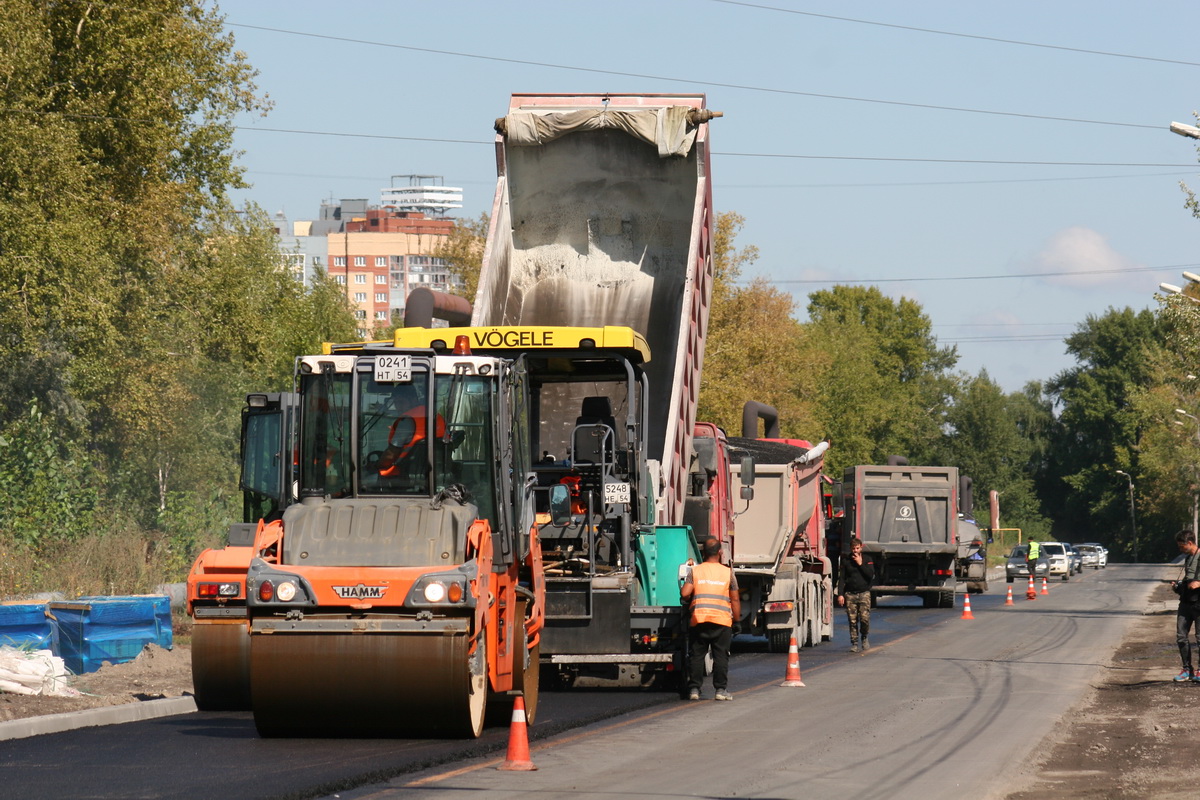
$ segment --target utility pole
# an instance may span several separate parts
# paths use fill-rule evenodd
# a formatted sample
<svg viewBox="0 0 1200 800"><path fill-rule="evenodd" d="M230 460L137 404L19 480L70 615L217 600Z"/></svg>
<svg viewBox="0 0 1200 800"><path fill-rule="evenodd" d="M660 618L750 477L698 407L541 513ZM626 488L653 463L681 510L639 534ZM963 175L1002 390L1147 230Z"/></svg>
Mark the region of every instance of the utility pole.
<svg viewBox="0 0 1200 800"><path fill-rule="evenodd" d="M1138 548L1134 499L1134 487L1131 476L1127 473L1116 469L1116 473L1126 477L1128 482L1129 500L1130 505L1133 552L1134 564L1138 563Z"/></svg>

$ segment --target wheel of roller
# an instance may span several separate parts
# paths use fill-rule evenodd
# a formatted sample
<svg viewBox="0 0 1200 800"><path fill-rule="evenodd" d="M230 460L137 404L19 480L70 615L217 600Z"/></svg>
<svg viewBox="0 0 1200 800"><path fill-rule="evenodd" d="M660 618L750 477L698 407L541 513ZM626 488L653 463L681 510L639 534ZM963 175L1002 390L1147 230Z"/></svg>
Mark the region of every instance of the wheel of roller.
<svg viewBox="0 0 1200 800"><path fill-rule="evenodd" d="M487 703L488 675L486 652L482 635L475 655L468 655L469 641L466 634L424 633L277 633L252 635L250 651L251 702L256 728L262 737L478 737L482 731Z"/></svg>
<svg viewBox="0 0 1200 800"><path fill-rule="evenodd" d="M249 636L246 619L196 621L192 629L191 664L195 701L198 708L203 711L224 710L250 710Z"/></svg>
<svg viewBox="0 0 1200 800"><path fill-rule="evenodd" d="M524 702L527 724L533 724L536 717L538 702L540 682L540 642L529 652L529 663L514 681L514 686L522 691Z"/></svg>

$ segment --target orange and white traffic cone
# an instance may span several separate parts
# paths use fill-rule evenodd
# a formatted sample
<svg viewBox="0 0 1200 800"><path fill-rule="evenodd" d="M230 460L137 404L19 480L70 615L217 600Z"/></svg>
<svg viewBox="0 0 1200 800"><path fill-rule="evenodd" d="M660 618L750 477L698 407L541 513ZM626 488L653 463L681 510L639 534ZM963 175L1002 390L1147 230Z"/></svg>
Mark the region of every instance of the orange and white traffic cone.
<svg viewBox="0 0 1200 800"><path fill-rule="evenodd" d="M1042 595L1049 595L1048 586L1048 578L1043 577L1043 582L1041 592Z"/></svg>
<svg viewBox="0 0 1200 800"><path fill-rule="evenodd" d="M1027 600L1035 600L1037 596L1033 575L1031 573L1029 580L1026 596Z"/></svg>
<svg viewBox="0 0 1200 800"><path fill-rule="evenodd" d="M970 597L969 593L964 593L964 603L962 619L973 620L974 618L971 610Z"/></svg>
<svg viewBox="0 0 1200 800"><path fill-rule="evenodd" d="M1005 605L1010 606L1014 605L1013 598L1012 588L1010 584L1007 591L1007 595Z"/></svg>
<svg viewBox="0 0 1200 800"><path fill-rule="evenodd" d="M800 670L798 646L795 635L793 635L790 640L788 655L788 659L785 680L780 686L787 687L804 687L805 685L802 680Z"/></svg>
<svg viewBox="0 0 1200 800"><path fill-rule="evenodd" d="M524 700L522 694L517 694L514 701L513 711L510 728L510 734L505 762L496 768L500 770L517 771L532 771L537 769L530 758Z"/></svg>

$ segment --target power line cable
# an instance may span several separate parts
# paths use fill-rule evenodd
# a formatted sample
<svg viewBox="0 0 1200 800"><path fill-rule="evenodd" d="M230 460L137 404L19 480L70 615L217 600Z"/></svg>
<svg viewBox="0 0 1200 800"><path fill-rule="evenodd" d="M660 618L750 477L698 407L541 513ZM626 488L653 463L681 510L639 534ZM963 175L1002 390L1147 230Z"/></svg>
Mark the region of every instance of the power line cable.
<svg viewBox="0 0 1200 800"><path fill-rule="evenodd" d="M1200 67L1200 63L1187 61L1140 55L1008 39L997 37L926 28L818 13L745 2L741 0L712 0L710 1L723 4L851 23L975 40L1084 54L1195 67Z"/></svg>
<svg viewBox="0 0 1200 800"><path fill-rule="evenodd" d="M332 41L454 57L622 77L645 79L702 86L785 95L913 108L1073 123L1133 128L1161 131L1162 125L1155 125L992 110L841 95L682 78L614 70L600 69L462 52L442 49L421 47L263 26L225 21L225 26Z"/></svg>
<svg viewBox="0 0 1200 800"><path fill-rule="evenodd" d="M815 285L838 284L865 284L911 282L943 282L1058 277L1071 277L1088 275L1121 274L1151 272L1166 270L1183 269L1200 266L1200 264L1189 263L1163 266L1050 272L962 276L914 277L859 279L834 278L820 279L784 279L766 278L771 284L794 284ZM734 285L749 285L748 281L739 281Z"/></svg>

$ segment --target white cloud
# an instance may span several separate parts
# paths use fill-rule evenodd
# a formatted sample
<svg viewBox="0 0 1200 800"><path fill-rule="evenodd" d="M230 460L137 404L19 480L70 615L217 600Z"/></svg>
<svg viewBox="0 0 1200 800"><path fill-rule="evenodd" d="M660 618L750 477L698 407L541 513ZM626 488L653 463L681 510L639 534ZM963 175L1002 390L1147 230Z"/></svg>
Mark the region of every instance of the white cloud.
<svg viewBox="0 0 1200 800"><path fill-rule="evenodd" d="M1130 269L1138 264L1112 248L1106 236L1084 226L1073 226L1055 233L1032 258L1029 265L1033 271L1047 274L1044 280L1049 284L1076 287L1092 287L1112 284L1121 280L1123 276L1115 270Z"/></svg>

